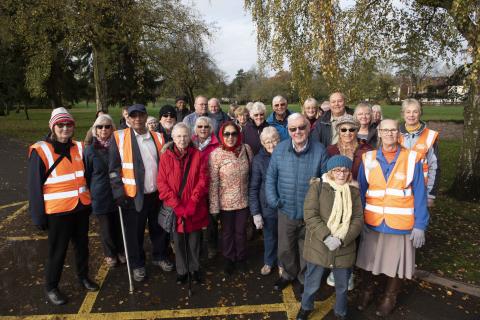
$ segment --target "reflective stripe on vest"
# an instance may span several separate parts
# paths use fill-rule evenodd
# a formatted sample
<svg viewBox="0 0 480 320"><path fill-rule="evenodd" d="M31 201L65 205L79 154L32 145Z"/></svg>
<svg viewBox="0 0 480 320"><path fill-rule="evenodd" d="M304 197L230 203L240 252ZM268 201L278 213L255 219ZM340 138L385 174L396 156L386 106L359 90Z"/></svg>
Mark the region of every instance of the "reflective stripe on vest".
<svg viewBox="0 0 480 320"><path fill-rule="evenodd" d="M377 154L376 150L367 152L363 156L363 163L366 177L369 187L366 193L366 203L364 213L366 223L374 226L378 226L384 221L389 227L400 230L409 230L413 227L414 221L414 198L411 188L417 156L416 152L407 150L402 148L387 182L385 179L380 164L376 159Z"/></svg>
<svg viewBox="0 0 480 320"><path fill-rule="evenodd" d="M46 180L43 186L43 197L46 214L51 214L67 212L73 210L78 204L79 199L83 205L87 205L91 203L90 194L86 186L86 181L84 177L83 150L83 146L81 142L73 141L75 147L70 148L70 153L71 161L66 158L62 159ZM40 141L31 146L30 150L35 149L45 165L46 171L52 166L55 161L61 155L55 154L52 144L42 141Z"/></svg>
<svg viewBox="0 0 480 320"><path fill-rule="evenodd" d="M113 133L117 144L120 156L122 169L121 171L125 194L129 197L135 197L136 193L136 185L133 161L133 157L131 141L132 137L131 135L132 129L128 128L130 129L119 130ZM157 132L149 131L153 139L159 155L164 143L163 135Z"/></svg>

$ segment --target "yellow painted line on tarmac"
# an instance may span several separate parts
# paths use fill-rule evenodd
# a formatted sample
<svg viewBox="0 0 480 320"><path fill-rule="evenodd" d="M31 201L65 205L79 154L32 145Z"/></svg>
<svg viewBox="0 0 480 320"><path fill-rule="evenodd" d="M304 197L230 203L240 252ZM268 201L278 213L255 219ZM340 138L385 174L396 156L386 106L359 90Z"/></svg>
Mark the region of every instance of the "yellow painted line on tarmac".
<svg viewBox="0 0 480 320"><path fill-rule="evenodd" d="M46 235L23 236L11 236L1 237L8 241L31 241L44 240L48 239L48 235L44 234ZM89 237L97 237L100 235L97 233L89 233Z"/></svg>
<svg viewBox="0 0 480 320"><path fill-rule="evenodd" d="M90 313L95 303L97 297L100 291L99 289L98 291L94 292L88 292L85 297L83 302L79 310L78 314L84 315ZM100 287L100 289L102 285L108 274L109 270L109 268L105 261L104 261L100 267L95 278L96 281Z"/></svg>
<svg viewBox="0 0 480 320"><path fill-rule="evenodd" d="M335 303L335 294L332 294L329 298L323 301L316 301L314 305L314 311L309 318L312 320L320 320L324 318L333 308Z"/></svg>
<svg viewBox="0 0 480 320"><path fill-rule="evenodd" d="M292 286L288 285L282 292L283 296L283 302L285 306L285 310L287 314L287 318L290 319L295 319L297 313L300 305L295 297Z"/></svg>
<svg viewBox="0 0 480 320"><path fill-rule="evenodd" d="M29 201L20 201L22 202L18 202L2 205L0 206L0 210L11 207L21 205L26 203Z"/></svg>
<svg viewBox="0 0 480 320"><path fill-rule="evenodd" d="M2 229L8 224L12 221L18 216L26 211L28 207L28 203L27 203L13 213L7 216L4 220L0 222L0 230Z"/></svg>

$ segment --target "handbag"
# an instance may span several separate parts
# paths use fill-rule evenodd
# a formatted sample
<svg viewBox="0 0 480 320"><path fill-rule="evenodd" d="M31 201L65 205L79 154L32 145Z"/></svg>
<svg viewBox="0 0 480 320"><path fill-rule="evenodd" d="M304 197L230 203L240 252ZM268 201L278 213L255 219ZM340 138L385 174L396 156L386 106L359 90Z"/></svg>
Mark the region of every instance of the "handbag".
<svg viewBox="0 0 480 320"><path fill-rule="evenodd" d="M158 224L168 233L175 231L176 221L174 211L172 207L166 206L163 202L159 210L158 219ZM178 194L180 200L186 183L186 182L190 166L191 156L188 160L180 188Z"/></svg>

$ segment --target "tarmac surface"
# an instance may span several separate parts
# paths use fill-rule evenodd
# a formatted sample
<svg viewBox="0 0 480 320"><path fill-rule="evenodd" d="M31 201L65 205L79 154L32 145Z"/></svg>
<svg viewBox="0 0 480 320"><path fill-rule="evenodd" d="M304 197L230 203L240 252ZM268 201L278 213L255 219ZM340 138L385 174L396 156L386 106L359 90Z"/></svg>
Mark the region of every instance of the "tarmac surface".
<svg viewBox="0 0 480 320"><path fill-rule="evenodd" d="M95 217L91 217L90 240L90 274L101 286L100 292L85 292L76 281L73 253L70 247L59 288L68 296L69 304L57 307L48 303L43 290L43 282L47 245L46 233L36 230L29 218L26 189L26 146L13 140L0 137L0 195L0 293L0 319L210 319L294 319L298 310L302 287L297 282L280 292L273 290L276 274L264 277L259 274L262 264L262 241L259 235L249 243L248 273L244 274L236 272L229 278L222 273L223 261L219 253L215 259L202 259L204 282L193 286L193 296L188 298L188 285L179 286L175 282L175 272L166 273L149 263L150 243L146 236L147 267L148 279L142 283L134 283L135 289L134 294L129 294L126 266L122 265L112 269L105 266ZM422 281L415 280L407 282L399 296L397 307L388 319L457 319L480 320L480 298ZM333 308L335 298L333 288L323 285L319 291L312 319L334 319ZM349 293L349 319L377 319L374 303L364 312L355 311L358 288Z"/></svg>

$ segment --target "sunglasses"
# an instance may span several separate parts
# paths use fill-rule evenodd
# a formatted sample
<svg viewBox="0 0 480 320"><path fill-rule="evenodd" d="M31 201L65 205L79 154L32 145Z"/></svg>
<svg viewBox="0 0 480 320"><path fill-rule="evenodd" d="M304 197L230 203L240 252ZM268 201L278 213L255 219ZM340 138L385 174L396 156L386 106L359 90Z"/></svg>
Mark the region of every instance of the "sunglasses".
<svg viewBox="0 0 480 320"><path fill-rule="evenodd" d="M211 127L208 125L197 125L197 128L200 129L208 129Z"/></svg>
<svg viewBox="0 0 480 320"><path fill-rule="evenodd" d="M298 129L298 131L302 131L306 130L307 126L308 125L302 125L304 126L294 127L289 127L288 130L293 133L297 131Z"/></svg>
<svg viewBox="0 0 480 320"><path fill-rule="evenodd" d="M61 129L66 128L71 128L75 125L74 124L69 122L70 123L57 123L56 126L59 126L57 127Z"/></svg>
<svg viewBox="0 0 480 320"><path fill-rule="evenodd" d="M264 116L264 113L260 113L258 114L254 114L253 117L257 117Z"/></svg>
<svg viewBox="0 0 480 320"><path fill-rule="evenodd" d="M113 127L110 125L97 125L96 128L99 129L110 129Z"/></svg>
<svg viewBox="0 0 480 320"><path fill-rule="evenodd" d="M238 136L238 132L235 131L231 132L227 131L223 133L223 136L226 137L236 137Z"/></svg>
<svg viewBox="0 0 480 320"><path fill-rule="evenodd" d="M282 106L286 106L286 103L281 103L277 104L274 104L275 107Z"/></svg>
<svg viewBox="0 0 480 320"><path fill-rule="evenodd" d="M357 129L355 128L342 128L341 127L340 132L344 133L348 131L349 132L354 133L352 132L356 132Z"/></svg>
<svg viewBox="0 0 480 320"><path fill-rule="evenodd" d="M163 114L162 117L171 118L176 118L173 114L169 113L165 114Z"/></svg>

